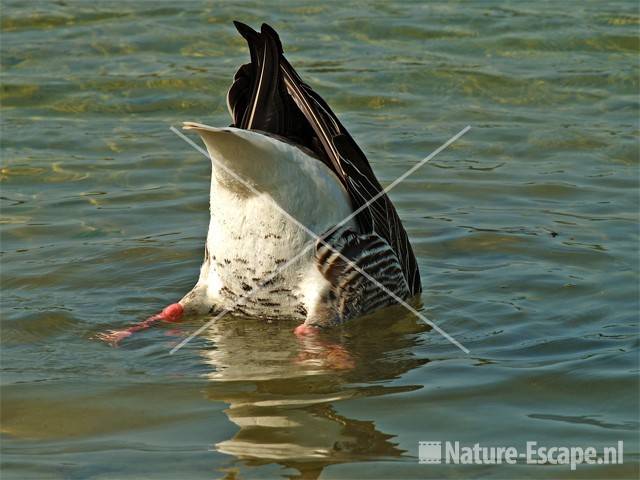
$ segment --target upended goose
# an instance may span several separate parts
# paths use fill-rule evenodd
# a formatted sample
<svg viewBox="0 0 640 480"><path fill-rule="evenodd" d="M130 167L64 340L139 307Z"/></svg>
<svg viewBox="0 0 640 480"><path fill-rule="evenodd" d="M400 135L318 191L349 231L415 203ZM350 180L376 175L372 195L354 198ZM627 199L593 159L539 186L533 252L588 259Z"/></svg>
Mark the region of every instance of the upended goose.
<svg viewBox="0 0 640 480"><path fill-rule="evenodd" d="M333 326L397 302L376 281L402 300L421 292L421 283L416 259L404 228L393 205L376 178L365 155L324 100L304 82L284 56L278 34L264 23L259 33L241 22L233 22L248 44L251 62L240 67L228 92L227 103L233 122L230 127L218 128L186 121L183 128L199 134L212 160L210 203L210 221L203 262L197 284L179 302L168 306L161 313L125 330L107 332L99 338L114 343L159 320L178 322L186 314L214 314L218 312L269 318L293 318L302 321L295 333L308 333L316 328ZM292 217L322 239L314 240Z"/></svg>

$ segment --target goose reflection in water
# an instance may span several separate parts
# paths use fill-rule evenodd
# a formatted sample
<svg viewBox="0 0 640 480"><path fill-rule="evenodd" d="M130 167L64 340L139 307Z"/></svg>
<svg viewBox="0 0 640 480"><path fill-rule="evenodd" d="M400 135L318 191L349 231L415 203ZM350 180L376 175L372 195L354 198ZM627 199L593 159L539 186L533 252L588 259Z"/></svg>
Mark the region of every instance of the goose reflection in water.
<svg viewBox="0 0 640 480"><path fill-rule="evenodd" d="M349 325L349 330L323 332L317 335L297 338L280 323L269 323L259 320L225 318L208 331L208 338L214 347L201 352L205 360L212 368L206 393L210 399L228 403L227 417L240 428L233 437L214 445L217 451L234 456L246 465L251 466L273 463L299 470L300 475L291 478L317 478L327 465L346 462L399 457L405 453L393 442L394 434L379 431L373 421L351 419L336 413L334 406L341 401L362 397L394 394L420 389L420 385L384 386L385 381L394 379L429 361L414 354L422 332L428 329L396 306Z"/></svg>

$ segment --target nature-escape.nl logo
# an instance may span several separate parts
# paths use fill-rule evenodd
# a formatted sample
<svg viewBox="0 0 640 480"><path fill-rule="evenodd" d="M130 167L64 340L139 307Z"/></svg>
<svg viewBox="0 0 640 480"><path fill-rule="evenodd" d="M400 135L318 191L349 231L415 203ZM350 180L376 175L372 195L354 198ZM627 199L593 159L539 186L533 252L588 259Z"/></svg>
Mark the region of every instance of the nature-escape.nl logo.
<svg viewBox="0 0 640 480"><path fill-rule="evenodd" d="M616 446L604 447L600 453L596 447L589 447L539 446L537 441L526 441L526 450L522 451L513 446L482 446L478 443L471 445L462 445L457 441L419 441L419 463L426 464L473 464L478 465L515 464L520 460L527 464L536 464L569 465L571 470L575 470L577 465L581 464L598 465L623 464L623 441L618 441Z"/></svg>

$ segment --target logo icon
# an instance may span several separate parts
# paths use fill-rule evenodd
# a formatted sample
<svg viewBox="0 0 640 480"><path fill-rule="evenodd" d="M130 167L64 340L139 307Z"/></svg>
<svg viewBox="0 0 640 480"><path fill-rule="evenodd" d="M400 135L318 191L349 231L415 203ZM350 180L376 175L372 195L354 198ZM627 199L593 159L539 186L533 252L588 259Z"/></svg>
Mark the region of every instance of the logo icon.
<svg viewBox="0 0 640 480"><path fill-rule="evenodd" d="M419 463L424 464L440 464L442 460L442 441L419 441Z"/></svg>

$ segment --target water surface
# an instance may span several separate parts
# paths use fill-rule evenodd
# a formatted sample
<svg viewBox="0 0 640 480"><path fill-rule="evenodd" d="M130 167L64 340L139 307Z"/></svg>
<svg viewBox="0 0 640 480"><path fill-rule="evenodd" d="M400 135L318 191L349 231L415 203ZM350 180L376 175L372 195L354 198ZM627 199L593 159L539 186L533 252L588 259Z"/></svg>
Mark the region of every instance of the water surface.
<svg viewBox="0 0 640 480"><path fill-rule="evenodd" d="M3 478L443 478L632 478L638 475L638 14L636 2L414 2L277 2L267 8L260 2L59 2L2 1L2 226L2 470ZM472 130L391 192L418 256L424 288L419 309L471 351L467 355L402 308L392 309L321 337L299 341L291 334L291 323L226 318L172 356L168 350L205 320L148 330L114 349L90 339L95 333L140 319L182 296L196 280L208 221L208 162L168 129L186 120L226 126L225 92L237 67L249 57L231 22L235 18L257 26L266 20L280 31L289 60L336 111L368 155L381 182L388 184L468 124ZM523 448L528 439L543 445L610 446L625 441L625 464L620 466L504 466L420 465L417 459L419 440L448 440Z"/></svg>

